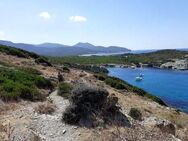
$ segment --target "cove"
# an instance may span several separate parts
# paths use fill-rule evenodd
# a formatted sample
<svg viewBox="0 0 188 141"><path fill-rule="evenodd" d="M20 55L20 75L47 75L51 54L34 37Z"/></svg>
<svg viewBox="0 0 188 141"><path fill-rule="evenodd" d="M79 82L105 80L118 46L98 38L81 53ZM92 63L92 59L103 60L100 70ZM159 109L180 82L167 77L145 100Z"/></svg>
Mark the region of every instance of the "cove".
<svg viewBox="0 0 188 141"><path fill-rule="evenodd" d="M108 68L109 72L109 75L112 76L117 77L133 85L143 89L144 90L154 95L159 97L166 103L170 106L181 110L185 112L186 113L188 113L188 71L181 71L167 70L148 68L138 68L134 69L124 68ZM144 74L143 80L141 81L135 81L135 78L140 75L138 74Z"/></svg>

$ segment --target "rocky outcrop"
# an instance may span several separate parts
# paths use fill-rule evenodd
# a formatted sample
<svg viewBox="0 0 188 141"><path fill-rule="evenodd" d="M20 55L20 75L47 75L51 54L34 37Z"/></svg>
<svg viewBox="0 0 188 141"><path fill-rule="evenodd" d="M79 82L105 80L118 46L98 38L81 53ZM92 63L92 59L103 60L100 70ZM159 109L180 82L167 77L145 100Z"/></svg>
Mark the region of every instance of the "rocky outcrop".
<svg viewBox="0 0 188 141"><path fill-rule="evenodd" d="M188 59L185 59L181 60L175 60L172 62L168 62L161 65L160 68L171 69L186 70L188 70Z"/></svg>
<svg viewBox="0 0 188 141"><path fill-rule="evenodd" d="M142 125L153 128L158 128L164 133L175 135L176 131L176 128L174 124L167 120L160 119L156 117L148 117L150 118L146 118L142 121Z"/></svg>

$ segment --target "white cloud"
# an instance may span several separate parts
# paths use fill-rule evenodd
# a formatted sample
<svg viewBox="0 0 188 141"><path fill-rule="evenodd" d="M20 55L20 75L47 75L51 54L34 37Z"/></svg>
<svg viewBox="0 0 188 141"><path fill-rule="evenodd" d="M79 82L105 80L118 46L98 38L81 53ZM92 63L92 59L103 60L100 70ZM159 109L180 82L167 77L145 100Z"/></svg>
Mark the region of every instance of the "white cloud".
<svg viewBox="0 0 188 141"><path fill-rule="evenodd" d="M48 13L50 12L42 12L39 14L39 18L40 17L46 20L52 19L51 18L52 16Z"/></svg>
<svg viewBox="0 0 188 141"><path fill-rule="evenodd" d="M87 20L87 18L82 16L72 16L68 18L70 19L68 20L70 20L74 22L86 22Z"/></svg>

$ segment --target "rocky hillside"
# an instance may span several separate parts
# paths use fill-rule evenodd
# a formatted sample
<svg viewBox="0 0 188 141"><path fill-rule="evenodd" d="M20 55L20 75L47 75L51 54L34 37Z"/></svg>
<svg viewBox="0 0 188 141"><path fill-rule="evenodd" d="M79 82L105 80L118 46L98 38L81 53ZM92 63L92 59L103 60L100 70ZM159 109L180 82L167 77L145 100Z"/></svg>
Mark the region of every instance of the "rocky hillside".
<svg viewBox="0 0 188 141"><path fill-rule="evenodd" d="M44 58L38 55L4 46L0 46L0 55L1 65L0 70L2 69L0 77L1 88L0 97L0 140L7 141L59 141L63 140L70 141L81 141L85 140L110 141L114 140L121 141L127 140L134 141L138 140L145 141L177 141L179 140L188 141L188 115L178 110L168 107L158 99L150 95L139 89L135 88L123 81L100 74L96 74L77 68L68 68L64 66L53 66ZM18 91L25 86L35 90L42 95L45 99L37 99L33 100L27 98L30 89L26 91ZM17 99L10 99L4 100L2 96L12 95L15 92L19 93ZM40 57L44 61L38 61ZM33 96L34 92L29 93ZM17 85L11 85L12 83Z"/></svg>
<svg viewBox="0 0 188 141"><path fill-rule="evenodd" d="M184 59L175 59L166 63L165 63L160 66L161 68L172 69L184 70L188 70L188 58Z"/></svg>

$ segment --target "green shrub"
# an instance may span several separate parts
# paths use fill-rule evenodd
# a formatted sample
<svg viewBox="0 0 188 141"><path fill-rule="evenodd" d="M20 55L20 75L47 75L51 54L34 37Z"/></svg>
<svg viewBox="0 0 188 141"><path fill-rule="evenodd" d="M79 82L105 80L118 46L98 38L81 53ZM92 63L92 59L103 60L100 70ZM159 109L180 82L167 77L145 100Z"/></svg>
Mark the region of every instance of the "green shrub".
<svg viewBox="0 0 188 141"><path fill-rule="evenodd" d="M46 89L54 87L53 86L53 85L50 80L46 79L42 77L36 77L34 82L37 87L39 88Z"/></svg>
<svg viewBox="0 0 188 141"><path fill-rule="evenodd" d="M126 87L129 87L125 85L127 84L125 84L121 81L113 77L108 77L105 79L105 83L108 85L109 85L114 88L122 90L124 89L125 90L129 89Z"/></svg>
<svg viewBox="0 0 188 141"><path fill-rule="evenodd" d="M39 101L40 100L41 101L45 99L45 96L40 93L39 92L35 87L29 88L31 87L23 86L19 88L20 90L19 89L20 96L22 99L34 101Z"/></svg>
<svg viewBox="0 0 188 141"><path fill-rule="evenodd" d="M18 101L19 97L19 94L15 92L14 93L12 92L8 92L1 90L0 95L0 97L3 101L7 102L8 101Z"/></svg>
<svg viewBox="0 0 188 141"><path fill-rule="evenodd" d="M67 108L63 114L62 120L66 123L71 124L84 126L89 127L103 126L107 124L114 124L120 126L124 126L126 121L128 121L126 117L120 112L120 108L121 107L117 106L118 101L118 97L111 97L107 96L109 95L107 91L103 89L95 87L88 86L84 84L81 84L74 88L71 95L70 100L71 105ZM87 123L81 123L81 121L87 121ZM130 124L129 122L127 125Z"/></svg>
<svg viewBox="0 0 188 141"><path fill-rule="evenodd" d="M122 89L126 90L127 89L125 85L124 84L119 82L120 83L117 83L115 88L118 89L124 90Z"/></svg>
<svg viewBox="0 0 188 141"><path fill-rule="evenodd" d="M40 58L35 59L35 62L39 64L42 64L46 66L52 66L52 64L47 61L46 58L42 57L38 57Z"/></svg>
<svg viewBox="0 0 188 141"><path fill-rule="evenodd" d="M43 100L44 98L44 94L41 94L39 91L40 88L44 88L49 89L53 88L52 82L40 76L19 70L15 70L6 68L0 68L0 98L5 101L14 100L19 100L19 98L20 98L33 101L39 100Z"/></svg>
<svg viewBox="0 0 188 141"><path fill-rule="evenodd" d="M68 65L70 67L80 69L91 72L96 73L108 73L109 72L106 68L94 65L86 65L74 64L66 63L66 65Z"/></svg>
<svg viewBox="0 0 188 141"><path fill-rule="evenodd" d="M142 118L142 113L140 112L141 111L136 108L131 108L129 114L133 119L137 120L141 120Z"/></svg>
<svg viewBox="0 0 188 141"><path fill-rule="evenodd" d="M42 73L42 72L36 69L29 67L23 67L18 69L32 74L41 75Z"/></svg>
<svg viewBox="0 0 188 141"><path fill-rule="evenodd" d="M118 82L110 78L106 78L105 81L106 84L112 86L110 87L114 87L115 88L117 83Z"/></svg>
<svg viewBox="0 0 188 141"><path fill-rule="evenodd" d="M67 67L63 67L63 72L69 73L70 71L71 70Z"/></svg>
<svg viewBox="0 0 188 141"><path fill-rule="evenodd" d="M19 57L27 58L28 57L27 54L25 54L22 50L15 48L2 45L0 45L0 52L3 52L9 55L13 55Z"/></svg>
<svg viewBox="0 0 188 141"><path fill-rule="evenodd" d="M0 52L6 53L6 54L15 56L25 58L29 58L30 57L35 59L40 58L40 56L32 52L30 52L20 49L13 47L2 45L0 45ZM44 58L43 56L43 58L47 60L47 58Z"/></svg>
<svg viewBox="0 0 188 141"><path fill-rule="evenodd" d="M104 74L94 74L94 77L101 81L105 81L106 78Z"/></svg>
<svg viewBox="0 0 188 141"><path fill-rule="evenodd" d="M58 91L58 95L59 95L65 98L69 98L71 93L72 87L69 83L63 82L59 84Z"/></svg>

